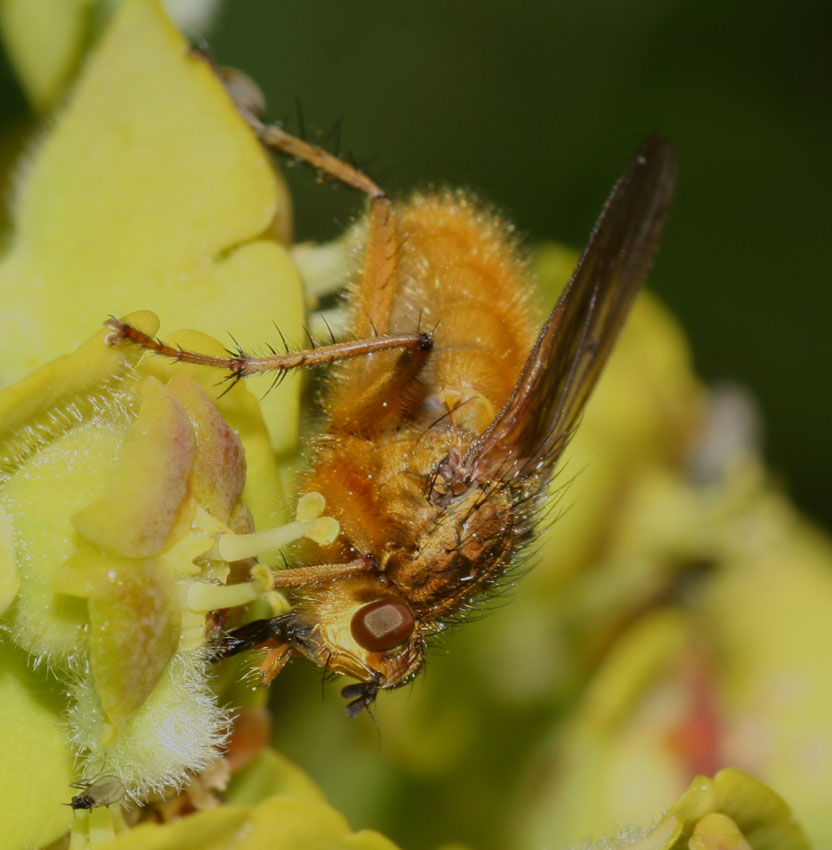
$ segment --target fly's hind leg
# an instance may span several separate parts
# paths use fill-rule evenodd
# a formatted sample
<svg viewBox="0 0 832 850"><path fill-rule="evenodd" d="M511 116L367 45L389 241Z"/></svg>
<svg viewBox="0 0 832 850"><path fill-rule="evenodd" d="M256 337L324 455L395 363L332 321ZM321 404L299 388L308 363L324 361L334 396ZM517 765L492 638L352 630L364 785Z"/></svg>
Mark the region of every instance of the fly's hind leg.
<svg viewBox="0 0 832 850"><path fill-rule="evenodd" d="M392 335L390 319L395 296L398 288L397 273L399 242L395 209L384 190L361 170L323 149L262 120L263 100L261 95L251 95L254 84L247 80L241 86L234 71L221 70L220 76L237 108L263 145L306 164L329 177L364 193L369 200L365 247L360 279L352 289L353 332L357 338L371 338L379 334ZM352 363L345 369L341 392L336 386L330 394L332 409L339 411L332 424L336 429L359 430L371 419L375 427L392 428L404 417L413 398L418 376L426 362L430 341L425 334L423 346L401 345L399 351Z"/></svg>
<svg viewBox="0 0 832 850"><path fill-rule="evenodd" d="M403 402L425 362L432 343L430 335L422 332L393 333L390 327L390 314L397 288L396 271L399 250L395 209L383 189L361 170L319 147L262 121L260 98L252 95L253 83L244 87L237 84L235 73L216 68L209 59L224 84L238 111L264 146L307 164L318 171L365 194L370 199L363 262L359 281L353 288L353 340L296 352L275 353L260 357L251 356L240 348L227 357L207 355L169 345L118 319L112 318L106 324L113 330L106 340L112 345L126 340L155 353L180 362L198 364L224 370L231 383L253 374L282 373L287 370L363 358L363 362L352 363L345 375L349 390L341 405L343 424L348 427L366 420L367 415L386 411L391 425L406 412Z"/></svg>
<svg viewBox="0 0 832 850"><path fill-rule="evenodd" d="M252 129L264 146L308 165L320 173L364 193L369 198L369 215L366 244L359 288L357 292L358 300L354 330L357 336L367 337L388 332L388 320L395 288L394 282L398 251L395 210L384 190L364 172L320 147L288 133L278 126L266 124L261 118L261 101L254 105L248 89L235 85L235 75L225 72L220 75L238 111Z"/></svg>

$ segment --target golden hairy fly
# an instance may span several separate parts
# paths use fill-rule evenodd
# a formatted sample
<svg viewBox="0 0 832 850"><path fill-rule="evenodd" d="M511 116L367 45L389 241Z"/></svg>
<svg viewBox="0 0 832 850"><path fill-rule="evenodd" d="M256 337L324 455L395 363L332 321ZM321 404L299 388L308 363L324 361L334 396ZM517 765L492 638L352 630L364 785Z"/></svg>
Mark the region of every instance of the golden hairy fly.
<svg viewBox="0 0 832 850"><path fill-rule="evenodd" d="M676 166L672 147L654 135L642 145L613 189L564 294L540 328L529 299L530 283L508 224L461 192L419 194L397 205L365 174L321 149L262 122L248 89L232 76L235 105L263 143L365 193L369 200L361 269L348 291L351 325L348 341L305 351L254 358L242 351L225 358L172 348L115 319L110 342L128 340L175 359L225 369L229 379L308 366L334 364L322 398L327 427L311 441L309 468L298 493L322 492L342 531L331 545L306 544L303 566L274 572L274 585L294 589L294 607L288 614L243 625L224 638L217 654L227 656L259 645L269 648L263 674L270 680L292 656L301 655L330 670L359 680L343 689L351 716L370 706L379 690L394 688L412 679L423 665L425 641L482 595L515 561L532 536L549 479L576 425L654 256L673 192Z"/></svg>

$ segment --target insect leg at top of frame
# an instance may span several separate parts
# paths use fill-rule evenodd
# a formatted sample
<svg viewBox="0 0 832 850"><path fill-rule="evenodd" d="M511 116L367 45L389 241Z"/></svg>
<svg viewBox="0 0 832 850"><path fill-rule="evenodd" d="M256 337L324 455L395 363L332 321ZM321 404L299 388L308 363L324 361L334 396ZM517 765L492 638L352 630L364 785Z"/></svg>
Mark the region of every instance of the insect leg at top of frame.
<svg viewBox="0 0 832 850"><path fill-rule="evenodd" d="M399 419L406 414L408 391L426 361L431 345L430 337L418 328L395 329L390 327L390 317L398 286L397 269L400 248L395 207L382 188L361 170L330 153L273 125L267 125L244 103L235 101L239 111L264 145L307 164L318 171L367 195L369 204L365 228L365 241L359 278L351 287L352 333L357 340L420 338L423 344L391 347L384 353L368 347L365 353L377 356L354 359L344 365L339 381L331 386L328 406L332 412L332 430L360 431L369 420L376 428L395 427Z"/></svg>
<svg viewBox="0 0 832 850"><path fill-rule="evenodd" d="M368 337L388 332L388 318L392 302L394 287L390 285L395 272L397 245L395 213L392 203L382 188L361 170L323 149L288 133L278 126L266 124L248 104L235 96L235 89L226 83L227 90L239 112L264 146L304 163L318 171L365 194L369 200L369 216L360 285L356 293L359 303L354 330L359 337Z"/></svg>

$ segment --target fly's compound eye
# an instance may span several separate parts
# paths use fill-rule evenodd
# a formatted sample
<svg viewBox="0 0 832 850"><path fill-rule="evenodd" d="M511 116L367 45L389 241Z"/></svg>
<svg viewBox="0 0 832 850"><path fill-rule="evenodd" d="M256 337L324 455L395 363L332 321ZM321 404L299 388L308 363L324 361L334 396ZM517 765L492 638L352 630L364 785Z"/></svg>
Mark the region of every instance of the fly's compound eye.
<svg viewBox="0 0 832 850"><path fill-rule="evenodd" d="M382 598L361 607L354 615L351 622L351 631L354 638L361 647L371 652L383 652L394 648L406 642L415 629L415 620L410 609L403 601L393 598Z"/></svg>

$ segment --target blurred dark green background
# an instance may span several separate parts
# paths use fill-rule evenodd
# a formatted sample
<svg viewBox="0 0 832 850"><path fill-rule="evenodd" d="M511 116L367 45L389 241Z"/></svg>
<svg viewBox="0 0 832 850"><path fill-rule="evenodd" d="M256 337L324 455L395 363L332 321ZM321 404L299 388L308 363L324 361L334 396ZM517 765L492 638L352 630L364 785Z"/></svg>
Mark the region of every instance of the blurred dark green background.
<svg viewBox="0 0 832 850"><path fill-rule="evenodd" d="M326 132L342 118L342 149L352 151L389 190L398 194L429 182L468 186L504 208L531 239L553 238L581 246L609 188L640 140L656 129L675 143L681 165L677 201L651 285L680 317L691 340L699 373L708 380L731 378L749 385L761 403L767 434L767 455L801 506L829 524L832 519L827 480L832 464L829 319L832 312L827 253L832 243L832 145L830 5L822 2L734 3L694 0L503 2L284 0L272 3L235 0L226 4L208 37L220 62L246 69L266 90L272 118L287 118L297 130L295 101L301 104L309 133ZM325 238L338 232L357 205L350 192L319 188L306 172L295 170L290 176L297 203L299 237ZM26 109L5 68L0 89L0 118L5 122Z"/></svg>

